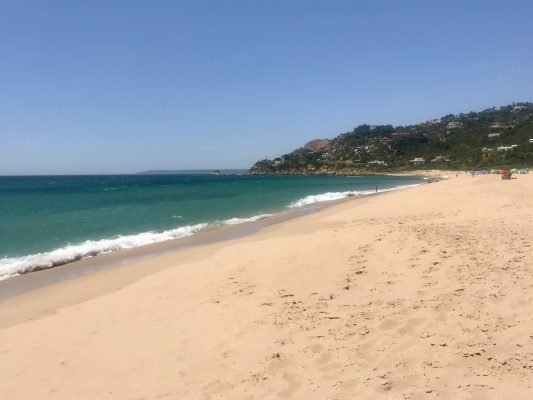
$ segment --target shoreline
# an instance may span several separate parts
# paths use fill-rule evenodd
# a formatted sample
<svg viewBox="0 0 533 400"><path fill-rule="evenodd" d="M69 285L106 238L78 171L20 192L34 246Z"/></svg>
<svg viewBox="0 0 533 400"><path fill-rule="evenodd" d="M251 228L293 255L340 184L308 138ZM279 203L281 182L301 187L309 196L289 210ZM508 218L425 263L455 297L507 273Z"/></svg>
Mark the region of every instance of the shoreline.
<svg viewBox="0 0 533 400"><path fill-rule="evenodd" d="M1 397L16 399L53 397L60 400L112 397L118 399L192 398L245 400L250 398L311 399L440 398L527 399L533 396L531 377L533 347L530 322L533 315L533 185L533 176L526 175L505 181L493 175L471 177L464 175L434 184L343 201L313 213L262 228L253 234L147 258L51 285L0 301Z"/></svg>
<svg viewBox="0 0 533 400"><path fill-rule="evenodd" d="M271 228L275 229L293 221L310 216L334 212L336 208L351 204L356 207L373 198L389 195L409 189L413 190L426 184L422 183L413 187L404 188L358 196L349 196L342 199L315 203L309 206L278 213L268 218L236 225L228 225L205 230L191 236L143 246L131 249L125 249L87 258L55 267L19 275L0 281L0 329L51 314L52 310L90 300L120 289L141 279L169 268L168 259L179 259L181 265L198 258L204 259L223 249L227 245L256 240L256 236ZM65 292L58 296L53 294L55 287ZM46 303L41 303L42 295L52 301ZM107 276L112 277L111 282L102 284Z"/></svg>
<svg viewBox="0 0 533 400"><path fill-rule="evenodd" d="M207 244L226 241L249 235L271 225L319 211L323 209L351 199L358 199L410 188L401 186L396 188L386 189L374 193L355 195L348 195L339 199L324 201L319 201L304 206L291 208L286 207L266 217L234 224L212 225L207 224L206 228L187 236L130 248L121 249L100 253L93 256L86 256L79 259L47 267L42 267L0 279L0 300L48 285L82 276L98 271L146 259L171 252ZM413 187L427 183L421 180L421 184L411 186Z"/></svg>
<svg viewBox="0 0 533 400"><path fill-rule="evenodd" d="M93 273L110 269L175 252L222 242L234 240L254 233L266 227L294 218L314 212L334 204L330 204L319 207L295 210L291 212L281 212L260 220L245 222L240 224L209 227L190 236L168 240L127 249L122 249L87 257L60 265L11 276L0 281L0 301L33 290L65 281L82 277ZM347 200L343 199L335 202L336 203Z"/></svg>

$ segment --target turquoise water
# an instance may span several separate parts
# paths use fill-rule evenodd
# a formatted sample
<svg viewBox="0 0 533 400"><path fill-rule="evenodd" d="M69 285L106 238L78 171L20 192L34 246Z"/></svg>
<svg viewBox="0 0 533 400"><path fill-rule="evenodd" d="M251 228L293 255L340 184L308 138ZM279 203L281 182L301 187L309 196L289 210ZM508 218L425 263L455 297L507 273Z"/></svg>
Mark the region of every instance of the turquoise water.
<svg viewBox="0 0 533 400"><path fill-rule="evenodd" d="M374 192L376 184L380 191L423 182L421 178L407 177L366 177L236 176L184 175L128 175L124 176L68 176L0 177L0 277L61 264L98 253L138 246L191 235L209 226L237 223L265 217L272 213L344 197L350 192L355 195Z"/></svg>

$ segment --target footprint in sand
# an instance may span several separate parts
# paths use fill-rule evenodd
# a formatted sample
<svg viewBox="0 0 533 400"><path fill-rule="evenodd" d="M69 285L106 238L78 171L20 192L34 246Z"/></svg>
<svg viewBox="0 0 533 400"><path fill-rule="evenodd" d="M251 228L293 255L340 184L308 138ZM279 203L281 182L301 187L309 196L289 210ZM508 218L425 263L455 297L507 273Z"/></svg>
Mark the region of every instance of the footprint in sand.
<svg viewBox="0 0 533 400"><path fill-rule="evenodd" d="M315 363L318 365L322 365L326 364L331 360L332 356L332 355L328 353L324 353L320 355L320 356L316 361Z"/></svg>
<svg viewBox="0 0 533 400"><path fill-rule="evenodd" d="M393 329L398 326L399 323L397 321L393 320L384 320L378 327L379 329L384 330L389 330Z"/></svg>
<svg viewBox="0 0 533 400"><path fill-rule="evenodd" d="M288 398L293 397L293 396L298 390L302 384L301 382L292 379L292 377L290 378L285 378L288 380L288 384L286 388L281 391L277 393L278 398Z"/></svg>
<svg viewBox="0 0 533 400"><path fill-rule="evenodd" d="M309 349L314 353L320 353L324 348L324 346L320 344L314 344L310 346L309 345Z"/></svg>

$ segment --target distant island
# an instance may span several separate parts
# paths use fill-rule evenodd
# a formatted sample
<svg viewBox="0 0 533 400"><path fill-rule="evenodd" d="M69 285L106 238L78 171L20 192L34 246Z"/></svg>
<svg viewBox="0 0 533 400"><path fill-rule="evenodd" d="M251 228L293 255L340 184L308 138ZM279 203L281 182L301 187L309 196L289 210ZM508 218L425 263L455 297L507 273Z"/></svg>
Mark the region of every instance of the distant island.
<svg viewBox="0 0 533 400"><path fill-rule="evenodd" d="M232 175L245 174L249 171L245 169L201 169L199 170L151 170L139 172L136 174L145 175Z"/></svg>
<svg viewBox="0 0 533 400"><path fill-rule="evenodd" d="M379 125L360 125L353 130L342 134L333 139L316 139L289 153L273 159L260 160L251 167L249 174L333 174L381 173L407 171L417 169L462 169L517 166L533 166L533 103L523 102L476 112L453 114L414 125L405 126Z"/></svg>

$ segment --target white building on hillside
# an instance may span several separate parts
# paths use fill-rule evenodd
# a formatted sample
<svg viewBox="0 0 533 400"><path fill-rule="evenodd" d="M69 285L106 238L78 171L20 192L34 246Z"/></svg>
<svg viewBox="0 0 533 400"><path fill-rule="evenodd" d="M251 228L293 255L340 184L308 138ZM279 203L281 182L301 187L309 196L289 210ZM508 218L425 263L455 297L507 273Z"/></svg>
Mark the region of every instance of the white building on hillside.
<svg viewBox="0 0 533 400"><path fill-rule="evenodd" d="M460 122L456 121L452 121L447 124L447 129L463 128L463 124Z"/></svg>
<svg viewBox="0 0 533 400"><path fill-rule="evenodd" d="M408 162L414 163L415 166L422 164L425 162L425 159L421 157L417 157L413 159Z"/></svg>
<svg viewBox="0 0 533 400"><path fill-rule="evenodd" d="M515 144L512 145L508 146L501 146L497 147L497 151L506 151L511 150L519 146Z"/></svg>
<svg viewBox="0 0 533 400"><path fill-rule="evenodd" d="M386 161L373 160L366 163L366 166L371 167L377 167L381 166L385 167L388 165L384 162Z"/></svg>

